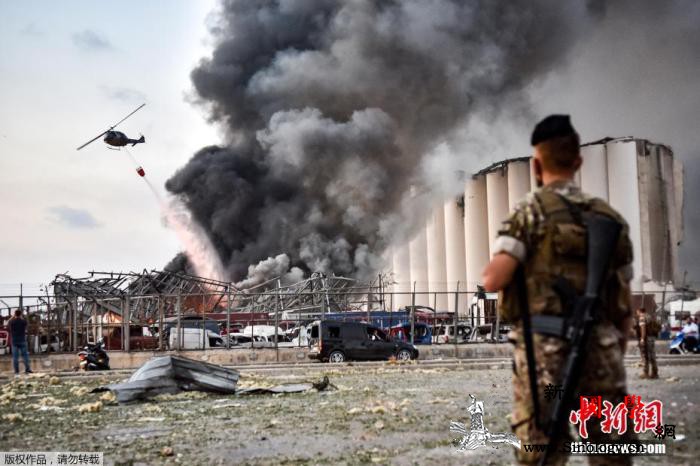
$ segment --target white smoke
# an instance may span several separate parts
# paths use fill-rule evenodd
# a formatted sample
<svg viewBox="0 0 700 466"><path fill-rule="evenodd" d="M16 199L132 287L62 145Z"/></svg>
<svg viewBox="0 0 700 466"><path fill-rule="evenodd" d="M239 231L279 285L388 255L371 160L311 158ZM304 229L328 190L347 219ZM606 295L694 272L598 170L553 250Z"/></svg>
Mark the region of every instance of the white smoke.
<svg viewBox="0 0 700 466"><path fill-rule="evenodd" d="M207 234L195 219L185 205L176 197L170 197L167 203L161 202L164 221L175 232L183 247L185 253L197 276L219 281L228 281L222 262Z"/></svg>
<svg viewBox="0 0 700 466"><path fill-rule="evenodd" d="M296 267L290 268L290 258L285 254L280 254L275 257L270 257L261 261L256 265L250 265L248 269L248 274L247 278L235 284L238 289L246 289L266 282L275 278L279 278L282 284L287 284L297 282L303 279L304 274L302 270Z"/></svg>

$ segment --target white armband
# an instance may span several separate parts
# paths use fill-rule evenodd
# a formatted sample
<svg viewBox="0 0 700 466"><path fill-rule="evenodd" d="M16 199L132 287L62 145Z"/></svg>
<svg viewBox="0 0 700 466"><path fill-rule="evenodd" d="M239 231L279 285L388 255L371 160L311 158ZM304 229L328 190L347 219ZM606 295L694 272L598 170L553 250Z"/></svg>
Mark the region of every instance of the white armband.
<svg viewBox="0 0 700 466"><path fill-rule="evenodd" d="M493 245L493 255L501 253L507 253L522 263L524 263L527 256L527 248L523 242L511 236L502 235L497 237Z"/></svg>

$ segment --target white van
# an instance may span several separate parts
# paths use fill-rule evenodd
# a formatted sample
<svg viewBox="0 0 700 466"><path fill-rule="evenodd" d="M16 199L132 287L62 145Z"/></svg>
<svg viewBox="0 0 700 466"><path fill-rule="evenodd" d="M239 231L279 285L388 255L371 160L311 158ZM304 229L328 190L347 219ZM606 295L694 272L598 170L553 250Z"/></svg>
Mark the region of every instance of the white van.
<svg viewBox="0 0 700 466"><path fill-rule="evenodd" d="M198 328L180 328L180 333L181 337L180 344L180 349L204 349L216 347L223 347L225 346L223 338L221 336L210 330L206 330ZM168 344L170 349L177 349L178 345L177 336L178 333L176 328L170 328Z"/></svg>
<svg viewBox="0 0 700 466"><path fill-rule="evenodd" d="M459 344L468 342L472 333L472 329L471 326L465 323L458 323L456 327L457 331L455 335L455 324L446 324L440 325L435 328L435 333L432 339L434 343L442 344L449 343L457 343Z"/></svg>

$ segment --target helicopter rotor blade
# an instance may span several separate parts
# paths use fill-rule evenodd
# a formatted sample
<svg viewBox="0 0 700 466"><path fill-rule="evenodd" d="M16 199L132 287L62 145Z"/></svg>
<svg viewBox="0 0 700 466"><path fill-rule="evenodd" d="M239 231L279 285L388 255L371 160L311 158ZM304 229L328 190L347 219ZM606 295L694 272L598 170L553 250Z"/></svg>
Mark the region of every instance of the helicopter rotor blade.
<svg viewBox="0 0 700 466"><path fill-rule="evenodd" d="M106 130L108 131L105 131L84 144L78 147L76 150L80 150L91 143L98 139L107 133L110 130Z"/></svg>
<svg viewBox="0 0 700 466"><path fill-rule="evenodd" d="M147 104L143 103L133 111L121 120L112 126L111 127L110 129L113 129L128 118L146 105Z"/></svg>

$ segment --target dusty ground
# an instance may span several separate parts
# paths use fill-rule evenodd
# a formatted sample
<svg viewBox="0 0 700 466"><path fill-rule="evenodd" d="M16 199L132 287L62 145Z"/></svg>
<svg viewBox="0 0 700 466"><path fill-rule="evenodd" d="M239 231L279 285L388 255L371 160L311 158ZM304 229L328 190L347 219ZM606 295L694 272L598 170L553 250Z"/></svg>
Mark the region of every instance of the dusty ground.
<svg viewBox="0 0 700 466"><path fill-rule="evenodd" d="M278 396L218 396L193 393L164 397L152 402L120 406L100 398L103 394L82 393L107 381L97 379L78 381L51 379L47 376L14 381L0 387L0 450L51 451L103 451L108 464L346 464L512 464L511 447L483 448L467 453L457 452L452 443L455 436L449 432L449 421L468 422L468 392L484 401L486 411L485 424L492 432L509 431L507 417L511 398L509 369L471 370L440 368L406 370L395 366L373 368L356 366L339 369L323 366L338 390ZM662 367L662 380L648 381L629 376L629 392L665 401L664 422L676 424L676 433L684 435L686 439L668 443L669 456L638 458L635 464L697 464L699 396L700 365ZM244 374L241 383L275 383L306 379L298 376L259 376ZM569 464L587 464L579 458Z"/></svg>

